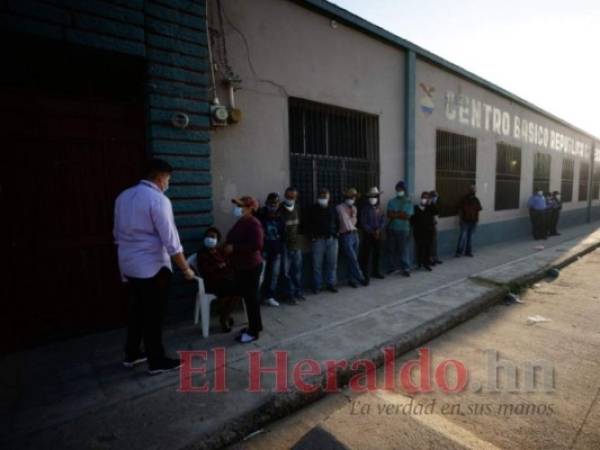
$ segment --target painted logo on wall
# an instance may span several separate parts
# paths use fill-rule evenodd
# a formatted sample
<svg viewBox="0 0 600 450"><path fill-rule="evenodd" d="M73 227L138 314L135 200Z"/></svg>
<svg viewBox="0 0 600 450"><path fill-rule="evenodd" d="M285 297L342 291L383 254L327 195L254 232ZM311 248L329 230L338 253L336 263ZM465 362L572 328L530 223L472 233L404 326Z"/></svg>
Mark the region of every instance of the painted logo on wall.
<svg viewBox="0 0 600 450"><path fill-rule="evenodd" d="M432 114L434 110L435 106L433 100L433 92L435 92L435 88L432 86L428 86L424 83L420 83L419 86L425 95L420 98L420 106L423 113L428 116Z"/></svg>

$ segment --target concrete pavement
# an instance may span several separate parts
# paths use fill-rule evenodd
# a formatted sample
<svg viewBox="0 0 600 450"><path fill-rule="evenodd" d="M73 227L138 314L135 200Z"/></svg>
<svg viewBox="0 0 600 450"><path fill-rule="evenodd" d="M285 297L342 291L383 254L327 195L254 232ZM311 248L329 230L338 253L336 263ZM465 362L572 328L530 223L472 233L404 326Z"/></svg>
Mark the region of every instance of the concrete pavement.
<svg viewBox="0 0 600 450"><path fill-rule="evenodd" d="M538 252L534 241L520 241L477 249L475 258L450 259L430 273L416 272L408 279L393 275L360 289L343 288L337 295L326 293L308 297L308 301L298 306L262 309L265 331L258 342L245 347L232 342L233 335L215 334L204 340L199 329L186 322L165 330L166 347L174 350L210 350L216 347L226 347L226 373L229 391L225 393L183 393L178 391L179 377L173 373L149 378L144 367L128 370L121 368L123 329L45 346L28 352L10 355L2 359L2 436L0 444L15 448L214 448L231 443L269 422L319 397L319 393L308 395L292 390L284 394L272 392L274 377L264 376L264 391L259 393L245 392L248 385L248 350L264 351L264 366L274 365L274 349L288 350L289 366L305 357L317 360L369 358L381 362L381 347L392 345L400 355L471 317L503 297L508 285L538 279L547 268L564 265L600 244L600 233L593 224L561 230L563 235L545 241L546 249ZM212 358L208 358L206 375L194 378L195 385L213 381L215 366ZM341 382L350 375L342 371L339 375ZM323 381L318 376L311 381Z"/></svg>

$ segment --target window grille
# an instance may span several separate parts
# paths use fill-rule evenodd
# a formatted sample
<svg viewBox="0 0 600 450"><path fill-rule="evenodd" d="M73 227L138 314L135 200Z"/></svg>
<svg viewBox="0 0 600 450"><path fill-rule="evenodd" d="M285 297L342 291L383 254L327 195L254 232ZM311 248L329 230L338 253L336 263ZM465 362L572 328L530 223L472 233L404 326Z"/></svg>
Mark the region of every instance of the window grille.
<svg viewBox="0 0 600 450"><path fill-rule="evenodd" d="M537 190L541 190L545 193L549 191L550 187L551 161L551 155L542 153L536 153L534 156L533 186L533 192L536 192Z"/></svg>
<svg viewBox="0 0 600 450"><path fill-rule="evenodd" d="M374 115L297 98L289 98L290 162L291 184L299 190L299 204L305 211L314 202L319 189L326 188L331 192L331 203L336 204L342 201L342 194L348 187L353 187L363 194L372 186L379 186L379 129L378 116Z"/></svg>
<svg viewBox="0 0 600 450"><path fill-rule="evenodd" d="M470 186L476 183L476 156L477 142L475 138L440 130L436 130L436 189L440 197L439 211L442 218L458 214L458 205L462 197L467 193Z"/></svg>
<svg viewBox="0 0 600 450"><path fill-rule="evenodd" d="M594 169L592 177L592 199L596 200L600 198L600 164L598 163L594 163Z"/></svg>
<svg viewBox="0 0 600 450"><path fill-rule="evenodd" d="M521 175L521 148L502 143L497 143L496 173L495 200L495 210L500 210L515 209L519 208Z"/></svg>
<svg viewBox="0 0 600 450"><path fill-rule="evenodd" d="M574 169L574 160L572 159L564 158L562 164L561 187L561 200L564 202L571 202L573 193Z"/></svg>
<svg viewBox="0 0 600 450"><path fill-rule="evenodd" d="M588 199L588 186L589 170L590 166L589 162L585 161L580 161L579 174L579 180L578 201L584 201Z"/></svg>

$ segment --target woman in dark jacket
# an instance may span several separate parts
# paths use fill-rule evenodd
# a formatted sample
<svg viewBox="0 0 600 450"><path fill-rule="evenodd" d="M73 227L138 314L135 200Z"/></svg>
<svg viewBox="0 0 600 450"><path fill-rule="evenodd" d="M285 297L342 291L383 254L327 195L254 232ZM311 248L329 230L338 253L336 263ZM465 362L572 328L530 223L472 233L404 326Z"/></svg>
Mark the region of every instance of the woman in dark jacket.
<svg viewBox="0 0 600 450"><path fill-rule="evenodd" d="M233 269L222 247L218 245L222 235L216 227L210 227L205 231L203 242L203 246L197 254L198 268L205 284L205 291L213 294L218 298L220 306L220 322L223 332L229 332L233 324L233 318L231 318L231 312L235 303L239 298L239 294L235 285Z"/></svg>
<svg viewBox="0 0 600 450"><path fill-rule="evenodd" d="M416 244L417 261L419 269L422 267L427 270L432 271L430 254L435 226L434 210L429 203L429 193L424 191L421 195L421 199L419 204L414 206L414 213L411 219L411 223Z"/></svg>
<svg viewBox="0 0 600 450"><path fill-rule="evenodd" d="M248 328L242 330L237 339L240 343L249 343L257 340L262 329L262 323L258 295L259 283L263 260L262 255L264 243L264 235L261 223L254 215L259 203L253 197L245 196L231 201L236 205L233 212L238 219L228 234L226 240L225 253L230 256L234 272L235 281L238 289L245 302L248 316Z"/></svg>

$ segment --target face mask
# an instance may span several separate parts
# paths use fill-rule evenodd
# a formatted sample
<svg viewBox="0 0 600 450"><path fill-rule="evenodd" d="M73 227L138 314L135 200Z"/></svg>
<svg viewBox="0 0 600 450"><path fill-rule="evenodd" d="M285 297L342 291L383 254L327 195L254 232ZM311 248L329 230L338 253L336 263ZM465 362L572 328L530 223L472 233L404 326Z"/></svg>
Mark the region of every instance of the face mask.
<svg viewBox="0 0 600 450"><path fill-rule="evenodd" d="M421 205L427 205L428 203L428 199L421 199L420 201Z"/></svg>
<svg viewBox="0 0 600 450"><path fill-rule="evenodd" d="M377 204L378 200L377 198L369 198L368 200L370 204L374 206L375 205Z"/></svg>
<svg viewBox="0 0 600 450"><path fill-rule="evenodd" d="M233 215L236 217L241 217L243 215L243 211L241 207L237 206L233 208Z"/></svg>
<svg viewBox="0 0 600 450"><path fill-rule="evenodd" d="M217 244L217 238L211 237L207 237L204 239L204 243L205 247L209 248L214 248Z"/></svg>
<svg viewBox="0 0 600 450"><path fill-rule="evenodd" d="M350 198L348 199L346 199L345 202L348 206L353 206L355 202L355 200Z"/></svg>
<svg viewBox="0 0 600 450"><path fill-rule="evenodd" d="M284 205L291 208L295 205L295 200L291 200L286 198L286 199L283 200Z"/></svg>
<svg viewBox="0 0 600 450"><path fill-rule="evenodd" d="M405 193L404 191L398 191L397 194L398 197L404 197Z"/></svg>
<svg viewBox="0 0 600 450"><path fill-rule="evenodd" d="M555 196L556 200L560 200L560 195L557 195Z"/></svg>
<svg viewBox="0 0 600 450"><path fill-rule="evenodd" d="M537 195L542 196L543 195L543 191L537 191Z"/></svg>
<svg viewBox="0 0 600 450"><path fill-rule="evenodd" d="M328 203L329 199L325 198L320 198L317 200L320 206L325 207L329 204Z"/></svg>
<svg viewBox="0 0 600 450"><path fill-rule="evenodd" d="M267 210L272 213L276 212L278 208L277 206L267 206Z"/></svg>

